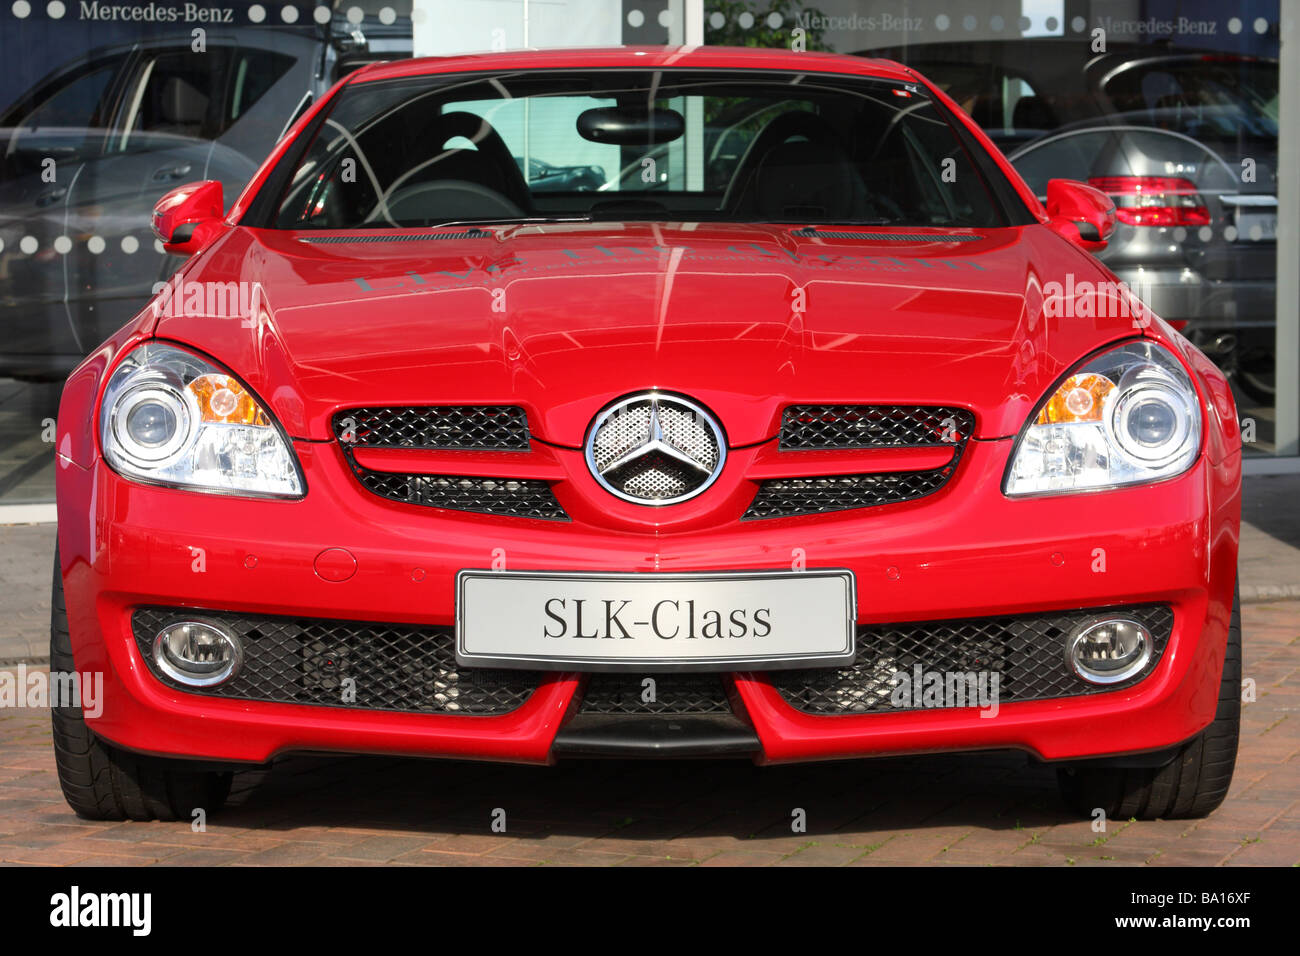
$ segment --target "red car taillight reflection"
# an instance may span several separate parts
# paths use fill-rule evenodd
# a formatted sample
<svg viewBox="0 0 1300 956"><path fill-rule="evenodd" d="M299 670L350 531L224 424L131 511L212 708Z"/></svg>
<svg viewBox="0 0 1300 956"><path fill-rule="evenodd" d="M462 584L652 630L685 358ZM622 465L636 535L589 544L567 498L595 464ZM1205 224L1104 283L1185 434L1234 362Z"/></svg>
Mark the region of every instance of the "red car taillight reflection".
<svg viewBox="0 0 1300 956"><path fill-rule="evenodd" d="M1116 203L1116 214L1120 222L1135 226L1177 227L1210 225L1210 212L1192 182L1184 178L1155 176L1107 176L1089 178L1089 184L1113 197Z"/></svg>

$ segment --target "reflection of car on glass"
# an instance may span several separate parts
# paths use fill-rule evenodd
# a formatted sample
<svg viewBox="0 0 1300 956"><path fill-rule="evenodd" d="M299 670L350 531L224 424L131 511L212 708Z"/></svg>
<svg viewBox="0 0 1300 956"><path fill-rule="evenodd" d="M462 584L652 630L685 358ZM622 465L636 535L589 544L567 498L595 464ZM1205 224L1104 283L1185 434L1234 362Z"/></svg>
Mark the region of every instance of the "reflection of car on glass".
<svg viewBox="0 0 1300 956"><path fill-rule="evenodd" d="M600 166L556 166L534 158L528 160L525 173L525 162L523 157L515 156L514 161L527 180L529 187L532 191L586 191L598 189L605 184L605 172Z"/></svg>
<svg viewBox="0 0 1300 956"><path fill-rule="evenodd" d="M1054 763L1074 809L1125 816L1203 816L1224 798L1232 773L1239 715L1240 637L1235 592L1241 437L1224 375L1166 322L1104 310L1072 322L1046 321L1041 283L1114 280L1092 256L1114 229L1114 204L1086 184L1052 181L1045 207L954 103L897 64L812 53L696 47L531 52L410 61L361 70L301 120L227 211L218 183L187 184L156 207L159 235L189 258L174 283L71 375L62 399L51 668L103 674L100 713L55 709L56 764L68 803L86 817L182 816L221 804L233 768L294 751L353 751L546 763L577 756L745 756L764 763L1013 748ZM592 193L531 190L514 160L531 141L562 165L624 169L656 143L676 147L681 178ZM704 122L740 101L764 120L722 178L710 178ZM189 291L243 285L261 295L257 322L220 321ZM1092 573L1100 545L1113 573Z"/></svg>
<svg viewBox="0 0 1300 956"><path fill-rule="evenodd" d="M8 333L0 351L0 373L60 377L137 310L139 298L159 277L163 262L149 230L149 211L160 194L198 175L237 190L256 171L256 158L274 143L296 105L312 87L314 40L282 31L248 31L237 40L213 32L204 55L193 54L189 34L96 51L43 81L0 118L0 236L4 278L0 317Z"/></svg>
<svg viewBox="0 0 1300 956"><path fill-rule="evenodd" d="M231 194L243 186L294 116L322 93L339 73L377 59L409 54L411 41L381 44L367 19L358 27L338 14L330 44L320 41L317 27L210 29L203 54L193 52L190 32L96 50L55 71L0 115L0 320L7 333L0 350L0 375L60 379L91 349L135 314L140 297L178 264L158 254L148 223L156 199L179 183L197 178L220 181Z"/></svg>
<svg viewBox="0 0 1300 956"><path fill-rule="evenodd" d="M1217 361L1253 400L1272 402L1275 312L1278 74L1276 61L1219 53L1174 52L1162 47L1111 44L1110 52L1089 57L1078 54L1082 40L1034 39L911 46L884 54L903 58L955 98L1002 149L1041 199L1049 177L1064 177L1092 183L1116 199L1119 221L1118 231L1100 258L1159 314L1176 325Z"/></svg>

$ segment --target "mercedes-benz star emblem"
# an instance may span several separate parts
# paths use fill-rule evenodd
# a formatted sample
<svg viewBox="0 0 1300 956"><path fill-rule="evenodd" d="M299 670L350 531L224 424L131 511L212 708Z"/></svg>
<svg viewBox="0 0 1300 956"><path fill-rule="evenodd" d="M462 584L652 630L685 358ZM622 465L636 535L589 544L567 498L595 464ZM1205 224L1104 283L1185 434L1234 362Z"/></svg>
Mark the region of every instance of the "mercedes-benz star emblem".
<svg viewBox="0 0 1300 956"><path fill-rule="evenodd" d="M660 506L681 502L699 494L711 485L721 472L727 452L721 428L708 412L688 399L656 392L644 392L624 398L604 410L593 422L586 444L585 455L592 474L604 488L623 500L645 505Z"/></svg>

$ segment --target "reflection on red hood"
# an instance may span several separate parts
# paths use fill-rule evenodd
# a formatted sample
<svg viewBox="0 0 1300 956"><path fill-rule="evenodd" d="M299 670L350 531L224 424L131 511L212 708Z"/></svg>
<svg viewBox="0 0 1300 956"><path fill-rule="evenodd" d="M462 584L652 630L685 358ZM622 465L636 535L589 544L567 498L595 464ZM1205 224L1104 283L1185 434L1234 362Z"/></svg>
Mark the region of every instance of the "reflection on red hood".
<svg viewBox="0 0 1300 956"><path fill-rule="evenodd" d="M255 320L164 313L156 333L202 349L246 379L295 438L327 439L333 412L358 405L519 404L526 409L535 438L578 447L593 416L612 399L655 387L692 396L715 412L734 447L773 437L782 406L792 403L872 403L964 406L976 412L978 438L1013 436L1049 385L1085 353L1134 332L1132 318L1045 318L1040 290L1044 283L1112 278L1098 263L1040 225L976 231L860 228L874 238L793 234L794 227L733 224L576 223L453 232L454 238L412 238L411 230L322 233L237 228L185 267L184 282L260 284Z"/></svg>

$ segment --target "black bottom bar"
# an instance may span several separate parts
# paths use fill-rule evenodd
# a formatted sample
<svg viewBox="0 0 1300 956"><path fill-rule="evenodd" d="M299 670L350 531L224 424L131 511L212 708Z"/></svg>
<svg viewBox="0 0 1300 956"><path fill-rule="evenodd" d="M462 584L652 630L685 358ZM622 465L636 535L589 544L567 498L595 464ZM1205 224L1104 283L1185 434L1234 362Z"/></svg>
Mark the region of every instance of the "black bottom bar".
<svg viewBox="0 0 1300 956"><path fill-rule="evenodd" d="M757 752L762 748L754 730L733 715L585 715L579 714L561 729L554 742L552 752L558 756L637 758L664 758L746 756Z"/></svg>

